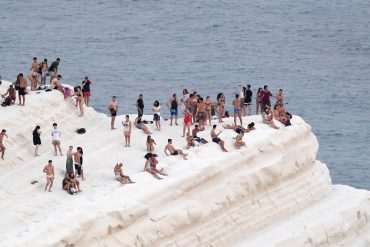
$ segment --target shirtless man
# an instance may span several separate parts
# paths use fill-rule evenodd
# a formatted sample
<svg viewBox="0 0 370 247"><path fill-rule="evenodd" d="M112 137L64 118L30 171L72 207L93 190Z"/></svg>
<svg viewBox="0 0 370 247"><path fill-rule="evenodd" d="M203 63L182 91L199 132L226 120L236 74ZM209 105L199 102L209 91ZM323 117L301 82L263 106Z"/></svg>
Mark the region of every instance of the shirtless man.
<svg viewBox="0 0 370 247"><path fill-rule="evenodd" d="M57 129L57 123L53 123L53 129L51 133L52 137L52 144L54 147L54 151L55 151L54 155L57 156L57 148L58 148L60 155L63 156L60 145L61 132Z"/></svg>
<svg viewBox="0 0 370 247"><path fill-rule="evenodd" d="M47 173L46 174L46 177L47 183L45 187L45 191L46 191L48 186L49 186L49 190L47 191L51 192L51 187L53 186L54 174L54 168L52 164L52 160L49 160L47 165L44 167L43 172Z"/></svg>
<svg viewBox="0 0 370 247"><path fill-rule="evenodd" d="M235 139L235 146L238 150L239 149L244 146L246 146L245 142L243 142L244 132L245 131L240 131L240 133L238 133L238 135L234 138L232 139Z"/></svg>
<svg viewBox="0 0 370 247"><path fill-rule="evenodd" d="M168 139L168 143L165 147L164 151L167 156L170 155L167 152L168 150L170 154L171 155L175 155L173 156L180 154L183 158L183 159L187 160L187 155L189 155L185 153L180 149L176 149L172 144L172 139Z"/></svg>
<svg viewBox="0 0 370 247"><path fill-rule="evenodd" d="M108 107L109 112L110 110L111 118L111 130L117 129L114 126L115 122L115 119L117 115L118 107L118 103L116 99L116 96L112 96L112 100L109 102Z"/></svg>
<svg viewBox="0 0 370 247"><path fill-rule="evenodd" d="M194 127L193 131L192 129L192 135L193 139L199 143L205 144L209 142L207 141L203 138L198 137L197 134L199 132L200 132L199 126L196 124Z"/></svg>
<svg viewBox="0 0 370 247"><path fill-rule="evenodd" d="M83 171L81 161L81 147L77 147L77 150L74 154L73 152L74 160L76 176L81 176L84 181Z"/></svg>
<svg viewBox="0 0 370 247"><path fill-rule="evenodd" d="M36 90L39 76L39 64L37 60L37 57L34 57L31 65L30 72L28 77L31 82L31 91Z"/></svg>
<svg viewBox="0 0 370 247"><path fill-rule="evenodd" d="M6 131L7 130L3 129L0 134L0 145L1 159L5 160L4 159L4 154L6 149L3 143L4 137L4 136L8 138L7 133L6 135Z"/></svg>
<svg viewBox="0 0 370 247"><path fill-rule="evenodd" d="M24 106L25 104L25 97L27 85L27 80L24 78L22 73L20 73L19 76L19 87L18 91L19 103L18 105ZM22 100L23 98L23 104L22 102L21 98Z"/></svg>
<svg viewBox="0 0 370 247"><path fill-rule="evenodd" d="M232 103L234 108L234 123L236 126L236 118L239 117L240 123L240 125L242 125L241 110L241 102L239 98L239 94L237 94L236 93L235 98Z"/></svg>
<svg viewBox="0 0 370 247"><path fill-rule="evenodd" d="M210 134L213 142L214 142L220 145L221 149L225 152L229 152L225 149L224 145L224 141L222 140L218 137L222 132L223 131L218 131L220 132L216 133L216 129L217 125L213 125L213 126L212 130Z"/></svg>
<svg viewBox="0 0 370 247"><path fill-rule="evenodd" d="M136 183L132 181L129 176L124 175L123 172L122 168L123 164L121 163L119 164L117 163L114 168L114 173L116 177L116 180L123 184L132 183Z"/></svg>
<svg viewBox="0 0 370 247"><path fill-rule="evenodd" d="M43 84L45 86L46 81L46 77L49 75L48 71L48 67L47 60L46 57L42 63L41 68L41 83L39 84Z"/></svg>
<svg viewBox="0 0 370 247"><path fill-rule="evenodd" d="M62 76L61 75L57 75L57 77L56 77L51 81L50 86L51 89L55 89L59 91L63 94L64 94L64 86L61 85L60 81L62 78Z"/></svg>
<svg viewBox="0 0 370 247"><path fill-rule="evenodd" d="M206 106L205 102L204 102L202 97L199 97L196 109L197 113L198 120L199 122L200 130L204 130L205 114Z"/></svg>
<svg viewBox="0 0 370 247"><path fill-rule="evenodd" d="M9 95L10 103L11 104L15 103L16 97L16 92L13 86L14 85L10 85L8 89L6 90L8 91L0 96L5 97L8 95Z"/></svg>

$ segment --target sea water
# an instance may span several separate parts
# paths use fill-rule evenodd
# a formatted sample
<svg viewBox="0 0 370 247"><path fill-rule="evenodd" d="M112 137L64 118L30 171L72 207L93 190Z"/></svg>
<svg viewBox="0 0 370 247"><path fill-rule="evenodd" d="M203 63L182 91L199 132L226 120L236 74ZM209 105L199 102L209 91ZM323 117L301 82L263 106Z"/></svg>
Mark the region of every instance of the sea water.
<svg viewBox="0 0 370 247"><path fill-rule="evenodd" d="M225 92L227 109L231 110L231 100L241 87L251 83L254 95L258 87L267 84L274 95L280 87L286 95L288 111L301 116L310 124L320 143L318 158L329 166L334 183L348 184L360 188L370 189L369 153L370 149L370 99L370 0L304 1L282 0L266 1L230 0L175 1L163 0L130 0L50 1L46 0L30 1L10 1L0 0L0 72L5 80L13 80L20 71L27 74L34 56L48 59L50 65L57 57L61 57L60 72L63 77L62 82L78 86L86 75L93 79L91 105L99 111L108 113L107 104L113 94L119 98L119 114L136 112L134 105L139 93L144 94L145 112L149 113L154 100L158 99L166 112L165 103L174 92L180 95L183 88L197 91L203 96L210 95L214 100L218 92Z"/></svg>

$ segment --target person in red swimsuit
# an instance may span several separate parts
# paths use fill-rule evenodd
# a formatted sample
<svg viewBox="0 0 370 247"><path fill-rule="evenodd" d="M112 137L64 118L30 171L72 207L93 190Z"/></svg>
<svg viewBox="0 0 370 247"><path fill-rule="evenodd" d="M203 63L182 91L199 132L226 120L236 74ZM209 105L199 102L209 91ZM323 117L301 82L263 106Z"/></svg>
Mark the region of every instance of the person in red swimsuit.
<svg viewBox="0 0 370 247"><path fill-rule="evenodd" d="M183 133L182 137L185 137L185 131L187 128L187 133L191 134L190 133L190 127L192 119L192 115L188 109L186 107L184 110L184 122Z"/></svg>

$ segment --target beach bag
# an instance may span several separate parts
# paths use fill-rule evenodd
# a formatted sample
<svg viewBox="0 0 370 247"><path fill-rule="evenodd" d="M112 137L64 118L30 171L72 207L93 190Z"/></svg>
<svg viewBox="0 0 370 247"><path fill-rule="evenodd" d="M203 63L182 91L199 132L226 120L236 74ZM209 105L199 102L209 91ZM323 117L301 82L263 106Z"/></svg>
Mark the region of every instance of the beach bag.
<svg viewBox="0 0 370 247"><path fill-rule="evenodd" d="M87 132L86 131L85 128L80 128L75 131L79 134L83 134Z"/></svg>

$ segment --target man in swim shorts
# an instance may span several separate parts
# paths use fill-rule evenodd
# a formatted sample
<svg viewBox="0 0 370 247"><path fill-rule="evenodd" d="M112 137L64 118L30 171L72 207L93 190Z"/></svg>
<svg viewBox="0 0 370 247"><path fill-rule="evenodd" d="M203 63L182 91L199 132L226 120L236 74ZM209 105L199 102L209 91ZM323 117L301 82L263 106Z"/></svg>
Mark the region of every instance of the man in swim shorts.
<svg viewBox="0 0 370 247"><path fill-rule="evenodd" d="M186 156L189 155L185 153L180 149L176 149L172 144L172 139L168 139L168 143L165 147L164 151L167 156L170 155L167 152L168 150L171 155L176 155L180 154L185 160L187 160Z"/></svg>
<svg viewBox="0 0 370 247"><path fill-rule="evenodd" d="M239 98L239 94L237 94L236 93L235 98L232 103L234 108L234 123L236 126L236 118L239 117L240 123L242 126L241 110L241 102Z"/></svg>
<svg viewBox="0 0 370 247"><path fill-rule="evenodd" d="M222 140L218 137L222 132L223 131L218 131L220 132L216 133L216 129L217 125L213 125L213 126L212 130L210 134L211 134L212 141L220 145L221 149L225 152L227 152L227 151L224 146L224 141Z"/></svg>
<svg viewBox="0 0 370 247"><path fill-rule="evenodd" d="M49 190L47 191L51 192L51 187L53 186L54 174L54 168L52 164L52 160L49 160L47 165L44 167L43 172L47 173L46 174L46 177L47 183L45 187L45 191L46 191L48 186L49 186Z"/></svg>
<svg viewBox="0 0 370 247"><path fill-rule="evenodd" d="M192 136L194 140L200 143L205 144L209 142L207 141L203 138L198 137L197 134L199 132L200 132L199 126L196 124L194 127L193 131L192 129Z"/></svg>
<svg viewBox="0 0 370 247"><path fill-rule="evenodd" d="M19 81L19 87L18 91L19 103L18 105L24 106L25 104L25 97L27 85L27 80L24 78L22 73L20 73L18 77ZM22 100L23 98L23 102L22 104Z"/></svg>
<svg viewBox="0 0 370 247"><path fill-rule="evenodd" d="M83 173L82 169L81 158L82 157L81 150L82 150L81 147L77 147L77 151L74 153L73 154L74 158L74 162L75 166L76 176L78 175L83 177Z"/></svg>
<svg viewBox="0 0 370 247"><path fill-rule="evenodd" d="M0 134L0 145L1 159L5 160L4 159L4 154L6 149L3 143L4 139L4 136L8 138L7 134L6 136L6 131L7 130L3 129Z"/></svg>

